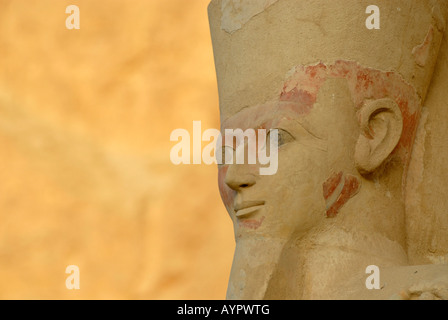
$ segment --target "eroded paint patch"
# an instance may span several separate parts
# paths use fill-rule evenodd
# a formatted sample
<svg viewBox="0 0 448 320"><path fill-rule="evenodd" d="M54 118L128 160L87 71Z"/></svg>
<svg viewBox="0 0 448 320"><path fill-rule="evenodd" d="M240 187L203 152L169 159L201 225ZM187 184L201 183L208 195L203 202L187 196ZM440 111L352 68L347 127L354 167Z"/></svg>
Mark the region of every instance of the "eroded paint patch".
<svg viewBox="0 0 448 320"><path fill-rule="evenodd" d="M309 93L309 92L296 88L291 89L293 90L287 91L283 91L280 96L280 101L284 102L288 102L291 110L295 112L300 116L304 116L310 113L316 101L316 96Z"/></svg>
<svg viewBox="0 0 448 320"><path fill-rule="evenodd" d="M325 200L328 200L330 196L334 193L336 189L341 182L342 180L343 174L341 171L340 173L332 175L323 185L323 191Z"/></svg>
<svg viewBox="0 0 448 320"><path fill-rule="evenodd" d="M240 29L255 16L261 13L278 0L222 0L221 7L222 12L221 25L221 29L229 33L232 33Z"/></svg>
<svg viewBox="0 0 448 320"><path fill-rule="evenodd" d="M337 216L341 208L353 197L359 192L360 188L360 181L355 176L351 175L345 175L345 177L341 171L332 175L323 185L323 193L327 204L326 213L328 218L333 218Z"/></svg>
<svg viewBox="0 0 448 320"><path fill-rule="evenodd" d="M262 224L265 219L264 215L262 218L257 220L253 219L249 220L240 220L239 223L240 226L249 229L256 230L261 227Z"/></svg>

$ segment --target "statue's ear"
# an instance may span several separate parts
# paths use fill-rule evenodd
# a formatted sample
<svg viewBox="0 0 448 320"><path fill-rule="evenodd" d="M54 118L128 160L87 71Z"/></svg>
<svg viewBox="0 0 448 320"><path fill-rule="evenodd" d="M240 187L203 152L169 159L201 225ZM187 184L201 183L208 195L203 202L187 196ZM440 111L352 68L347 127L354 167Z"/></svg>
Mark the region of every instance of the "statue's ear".
<svg viewBox="0 0 448 320"><path fill-rule="evenodd" d="M393 100L387 98L385 99L367 101L358 112L358 116L360 123L361 133L357 142L355 153L355 158L356 166L359 172L364 175L369 174L373 172L382 165L395 148L400 140L403 128L403 117L401 111L398 106Z"/></svg>

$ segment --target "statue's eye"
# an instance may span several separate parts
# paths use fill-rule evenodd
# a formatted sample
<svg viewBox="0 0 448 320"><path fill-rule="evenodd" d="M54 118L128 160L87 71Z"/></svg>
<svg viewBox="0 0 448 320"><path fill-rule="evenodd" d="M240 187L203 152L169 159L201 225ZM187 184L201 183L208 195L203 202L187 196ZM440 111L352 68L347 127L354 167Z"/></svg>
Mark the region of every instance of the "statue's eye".
<svg viewBox="0 0 448 320"><path fill-rule="evenodd" d="M293 136L288 132L285 130L281 129L273 129L271 130L270 130L267 136L267 142L269 143L271 137L271 133L274 130L277 132L278 137L277 142L277 146L279 147L295 140Z"/></svg>

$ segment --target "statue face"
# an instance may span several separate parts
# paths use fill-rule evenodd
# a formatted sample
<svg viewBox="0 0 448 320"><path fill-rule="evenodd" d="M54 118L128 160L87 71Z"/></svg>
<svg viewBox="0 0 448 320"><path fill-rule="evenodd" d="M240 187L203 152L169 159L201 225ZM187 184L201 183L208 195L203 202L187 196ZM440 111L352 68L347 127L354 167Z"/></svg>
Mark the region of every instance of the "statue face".
<svg viewBox="0 0 448 320"><path fill-rule="evenodd" d="M278 129L278 170L276 174L263 176L259 174L259 165L238 164L224 165L219 167L219 185L222 198L233 221L236 238L255 236L266 236L280 238L288 238L294 235L299 236L317 225L326 218L326 203L323 193L323 185L335 172L351 170L353 162L351 145L355 144L353 131L356 126L356 119L352 102L345 81L331 81L322 87L315 103L307 106L283 101L279 101L244 109L223 123L222 130L229 129L256 129Z"/></svg>

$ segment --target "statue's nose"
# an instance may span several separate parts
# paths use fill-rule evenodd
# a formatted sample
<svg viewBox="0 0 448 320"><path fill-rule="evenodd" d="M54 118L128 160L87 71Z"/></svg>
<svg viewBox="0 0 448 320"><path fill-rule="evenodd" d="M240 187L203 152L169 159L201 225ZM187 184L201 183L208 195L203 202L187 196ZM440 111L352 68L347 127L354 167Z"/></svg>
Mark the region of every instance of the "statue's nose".
<svg viewBox="0 0 448 320"><path fill-rule="evenodd" d="M248 188L256 184L256 176L252 174L247 172L247 165L233 164L235 165L230 165L225 179L225 183L232 189L236 191L240 191L241 189Z"/></svg>

